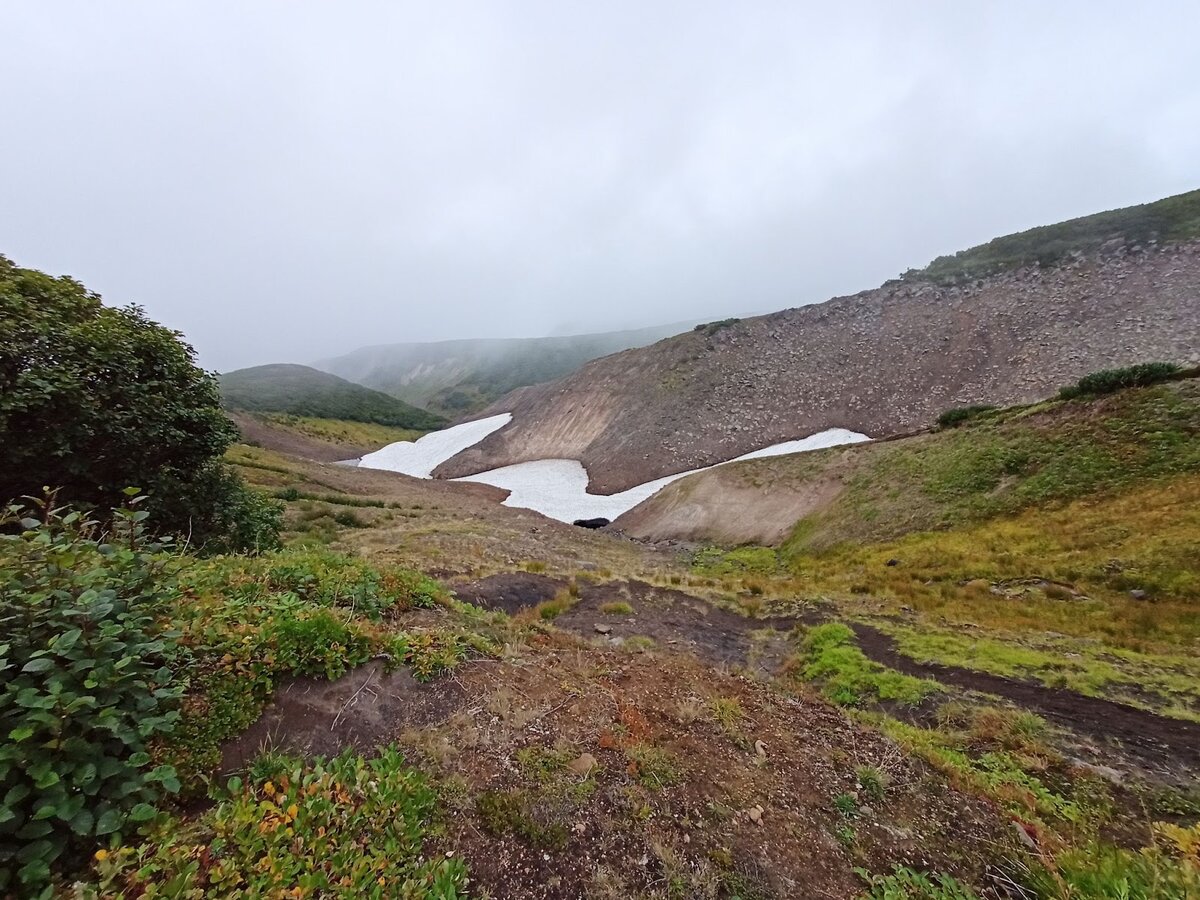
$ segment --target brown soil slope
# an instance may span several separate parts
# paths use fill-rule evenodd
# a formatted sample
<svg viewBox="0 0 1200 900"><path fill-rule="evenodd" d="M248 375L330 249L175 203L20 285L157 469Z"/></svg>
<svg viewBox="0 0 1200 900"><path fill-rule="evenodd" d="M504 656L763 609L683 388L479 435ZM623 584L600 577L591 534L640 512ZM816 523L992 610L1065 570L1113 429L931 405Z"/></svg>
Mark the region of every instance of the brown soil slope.
<svg viewBox="0 0 1200 900"><path fill-rule="evenodd" d="M1161 247L1130 247L1087 256L1077 254L1053 269L1026 268L963 284L944 286L921 281L895 281L871 291L722 326L716 325L601 359L557 382L516 391L488 409L489 414L512 411L513 423L440 467L438 476L454 477L537 458L578 457L590 471L592 491L608 493L679 471L723 461L760 447L840 426L882 437L928 425L946 408L973 403L1009 404L1032 401L1091 371L1149 360L1200 362L1200 241Z"/></svg>

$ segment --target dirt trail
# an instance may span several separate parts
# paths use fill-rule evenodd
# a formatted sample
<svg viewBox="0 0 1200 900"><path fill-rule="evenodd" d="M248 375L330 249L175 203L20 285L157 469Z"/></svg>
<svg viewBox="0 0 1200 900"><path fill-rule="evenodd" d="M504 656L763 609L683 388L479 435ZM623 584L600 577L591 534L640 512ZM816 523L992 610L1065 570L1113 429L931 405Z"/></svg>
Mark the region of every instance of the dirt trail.
<svg viewBox="0 0 1200 900"><path fill-rule="evenodd" d="M1157 769L1176 772L1180 765L1200 772L1200 724L1161 716L1123 704L1035 683L937 663L923 663L900 653L891 637L870 626L855 624L854 628L862 651L872 660L908 675L932 678L943 684L996 695L1036 712L1055 722L1106 744L1116 744L1118 749Z"/></svg>

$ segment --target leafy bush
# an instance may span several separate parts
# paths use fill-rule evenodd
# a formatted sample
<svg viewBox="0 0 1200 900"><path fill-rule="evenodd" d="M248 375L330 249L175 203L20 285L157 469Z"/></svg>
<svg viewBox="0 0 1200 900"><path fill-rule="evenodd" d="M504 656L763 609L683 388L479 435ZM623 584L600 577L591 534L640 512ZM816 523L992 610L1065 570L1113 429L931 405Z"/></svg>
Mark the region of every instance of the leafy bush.
<svg viewBox="0 0 1200 900"><path fill-rule="evenodd" d="M109 308L76 281L17 267L0 255L0 502L38 493L47 485L61 489L64 500L106 509L119 504L123 488L138 484L149 496L156 529L188 539L193 548L252 550L274 545L278 525L271 512L220 460L237 433L220 408L217 381L194 364L194 351L174 332L148 319L139 307Z"/></svg>
<svg viewBox="0 0 1200 900"><path fill-rule="evenodd" d="M322 609L306 614L283 616L271 622L263 634L264 641L274 649L276 663L279 668L294 675L320 675L332 680L341 676L349 669L366 661L370 656L370 641L327 610Z"/></svg>
<svg viewBox="0 0 1200 900"><path fill-rule="evenodd" d="M434 824L436 796L421 774L409 768L394 746L368 760L348 752L331 760L305 765L295 760L273 759L268 771L285 771L274 780L229 783L229 795L191 826L165 817L142 845L116 847L98 854L97 881L84 891L84 896L168 896L180 898L221 898L303 896L446 898L461 897L468 876L461 860L425 853L424 839Z"/></svg>
<svg viewBox="0 0 1200 900"><path fill-rule="evenodd" d="M1150 362L1116 369L1102 370L1083 377L1075 384L1062 388L1059 392L1060 399L1070 399L1083 396L1094 396L1111 393L1127 388L1150 385L1171 379L1183 371L1179 365L1165 362Z"/></svg>
<svg viewBox="0 0 1200 900"><path fill-rule="evenodd" d="M161 793L179 788L173 768L152 767L147 742L172 728L181 687L168 664L176 649L174 634L163 630L160 619L170 580L152 545L140 546L142 511L124 510L118 542L106 542L79 513L52 509L47 501L36 520L14 505L4 525L22 527L21 534L0 536L0 732L6 739L0 749L0 893L20 883L29 892L48 882L52 866L72 863L99 838L117 834L152 817Z"/></svg>
<svg viewBox="0 0 1200 900"><path fill-rule="evenodd" d="M985 413L993 411L998 408L993 405L977 404L963 407L952 408L943 412L937 419L937 426L944 428L955 427L967 421L978 417Z"/></svg>
<svg viewBox="0 0 1200 900"><path fill-rule="evenodd" d="M861 868L855 871L868 882L869 892L863 895L863 900L978 900L978 895L968 887L947 874L926 875L905 867L897 867L888 875L872 875Z"/></svg>

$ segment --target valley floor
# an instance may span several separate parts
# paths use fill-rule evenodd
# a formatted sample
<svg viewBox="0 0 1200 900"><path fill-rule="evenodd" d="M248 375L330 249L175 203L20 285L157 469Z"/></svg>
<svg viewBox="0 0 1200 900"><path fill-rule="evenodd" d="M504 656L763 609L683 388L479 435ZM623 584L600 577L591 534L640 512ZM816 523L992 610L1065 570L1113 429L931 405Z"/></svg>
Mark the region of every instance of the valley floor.
<svg viewBox="0 0 1200 900"><path fill-rule="evenodd" d="M1079 558L1085 535L1051 529L1057 542L1020 545L1013 535L1041 527L1036 512L984 525L1025 556L999 555L1009 568L966 562L948 551L954 541L986 546L985 534L932 533L811 558L801 569L782 567L774 550L682 551L580 529L498 504L492 489L328 464L243 446L230 455L252 482L286 500L293 542L353 553L381 567L402 565L433 573L459 598L448 606L405 613L387 626L412 634L439 629L475 634L491 648L427 683L366 665L333 682L303 681L284 687L262 721L224 750L225 768L242 771L265 746L303 756L374 749L393 740L436 787L443 812L428 848L466 863L471 897L1186 897L1197 885L1179 860L1194 852L1200 770L1195 609L1190 603L1146 604L1089 587L1090 598L1060 592L1060 558ZM1098 869L1153 886L1149 893L1083 892ZM1124 494L1093 516L1130 517L1130 536L1146 497ZM909 870L943 874L971 893L927 891ZM1190 476L1156 489L1185 501L1196 482ZM1178 507L1180 534L1195 534L1186 507ZM1015 572L1045 574L1023 584Z"/></svg>

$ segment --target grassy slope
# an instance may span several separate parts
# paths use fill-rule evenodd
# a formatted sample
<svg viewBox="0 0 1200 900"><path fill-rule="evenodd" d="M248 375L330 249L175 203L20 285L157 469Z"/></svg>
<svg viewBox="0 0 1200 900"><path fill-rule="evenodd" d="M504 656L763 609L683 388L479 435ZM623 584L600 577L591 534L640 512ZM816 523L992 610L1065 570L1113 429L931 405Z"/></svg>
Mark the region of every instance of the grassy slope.
<svg viewBox="0 0 1200 900"><path fill-rule="evenodd" d="M442 418L383 393L309 367L287 364L277 364L244 369L219 376L223 399L226 408L251 411L354 421L426 431L438 428L446 423Z"/></svg>
<svg viewBox="0 0 1200 900"><path fill-rule="evenodd" d="M698 556L703 570L768 594L832 598L844 613L870 619L897 637L901 651L914 657L1042 681L1192 719L1200 718L1200 605L1200 381L1194 378L1089 400L1057 401L992 413L955 429L855 449L848 465L842 452L755 462L741 470L746 479L802 480L826 477L835 466L846 487L830 505L800 521L777 554L760 547Z"/></svg>
<svg viewBox="0 0 1200 900"><path fill-rule="evenodd" d="M1028 265L1050 265L1073 252L1091 252L1115 237L1129 243L1144 243L1156 239L1162 242L1191 239L1200 236L1200 189L1150 203L1104 212L997 238L987 243L947 256L939 257L923 270L907 273L906 278L945 282L982 277L989 274Z"/></svg>
<svg viewBox="0 0 1200 900"><path fill-rule="evenodd" d="M856 447L847 466L844 450L741 464L744 479L777 483L815 478L836 468L845 488L828 506L800 520L782 548L785 557L820 550L848 541L859 543L892 539L911 532L944 529L1103 492L1119 491L1151 480L1200 472L1200 379L1194 378L1088 400L1054 401L991 413L956 428L908 439Z"/></svg>

